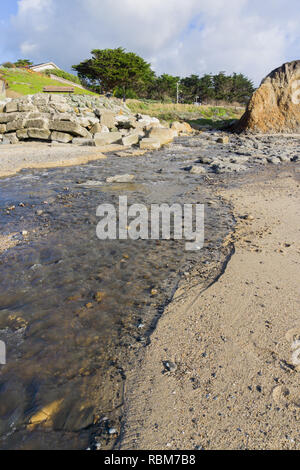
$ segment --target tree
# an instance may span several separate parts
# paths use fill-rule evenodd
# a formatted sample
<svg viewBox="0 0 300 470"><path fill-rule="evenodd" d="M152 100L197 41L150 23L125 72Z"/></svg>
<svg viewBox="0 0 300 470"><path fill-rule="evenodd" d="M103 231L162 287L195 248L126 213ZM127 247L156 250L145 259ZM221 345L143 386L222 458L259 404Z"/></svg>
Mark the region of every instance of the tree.
<svg viewBox="0 0 300 470"><path fill-rule="evenodd" d="M149 82L153 79L154 75L150 65L143 59L134 53L126 51L120 47L116 49L107 49L101 50L97 49L91 50L92 58L84 61L77 65L71 67L78 72L79 77L89 83L91 87L101 87L102 91L121 89L125 98L127 90L131 90L135 92L140 92L144 90Z"/></svg>
<svg viewBox="0 0 300 470"><path fill-rule="evenodd" d="M214 98L215 94L213 82L213 76L207 74L200 78L194 74L189 77L183 78L181 81L181 86L183 94L184 101L191 103L195 101L197 96L202 102Z"/></svg>
<svg viewBox="0 0 300 470"><path fill-rule="evenodd" d="M253 93L254 93L255 89L253 82L247 78L247 77L242 74L238 74L234 73L232 77L232 86L231 99L232 101L236 101L240 103L246 104L249 100Z"/></svg>
<svg viewBox="0 0 300 470"><path fill-rule="evenodd" d="M19 59L14 65L17 67L29 67L33 65L33 62L27 59Z"/></svg>
<svg viewBox="0 0 300 470"><path fill-rule="evenodd" d="M180 81L180 77L174 76L168 74L164 74L160 76L155 78L149 86L148 91L148 96L152 99L163 101L172 101L176 100L177 94L177 85Z"/></svg>

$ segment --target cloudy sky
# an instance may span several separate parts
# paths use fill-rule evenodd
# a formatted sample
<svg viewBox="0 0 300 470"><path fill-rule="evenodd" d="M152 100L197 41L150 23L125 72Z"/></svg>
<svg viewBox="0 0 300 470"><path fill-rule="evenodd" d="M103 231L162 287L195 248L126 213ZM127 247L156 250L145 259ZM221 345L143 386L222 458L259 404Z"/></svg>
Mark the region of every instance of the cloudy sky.
<svg viewBox="0 0 300 470"><path fill-rule="evenodd" d="M213 0L18 0L0 0L0 63L25 57L36 63L52 60L66 70L70 70L72 64L76 64L90 56L91 49L113 48L121 46L140 55L150 62L157 73L167 73L183 76L221 71L246 73L257 85L267 73L289 60L300 59L300 15L299 0Z"/></svg>

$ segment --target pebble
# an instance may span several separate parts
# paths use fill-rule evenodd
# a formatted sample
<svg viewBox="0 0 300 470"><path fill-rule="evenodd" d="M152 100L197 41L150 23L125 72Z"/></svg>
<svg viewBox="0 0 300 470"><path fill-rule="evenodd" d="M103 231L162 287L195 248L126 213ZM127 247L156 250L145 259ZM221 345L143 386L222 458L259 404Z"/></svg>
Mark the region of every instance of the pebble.
<svg viewBox="0 0 300 470"><path fill-rule="evenodd" d="M114 428L110 428L108 431L108 432L110 435L114 435L118 434L118 431Z"/></svg>
<svg viewBox="0 0 300 470"><path fill-rule="evenodd" d="M134 180L136 176L132 175L126 174L124 175L118 175L111 177L106 178L106 182L109 183L128 183Z"/></svg>
<svg viewBox="0 0 300 470"><path fill-rule="evenodd" d="M171 372L171 373L176 371L178 367L176 366L178 365L170 361L166 361L164 362L163 363L164 367L167 372Z"/></svg>

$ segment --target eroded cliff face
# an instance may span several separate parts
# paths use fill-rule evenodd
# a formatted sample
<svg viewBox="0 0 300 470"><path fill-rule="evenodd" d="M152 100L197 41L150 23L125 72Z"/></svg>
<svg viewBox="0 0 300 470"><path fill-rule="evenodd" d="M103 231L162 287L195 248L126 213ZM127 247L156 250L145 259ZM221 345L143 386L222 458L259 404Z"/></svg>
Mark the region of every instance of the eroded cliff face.
<svg viewBox="0 0 300 470"><path fill-rule="evenodd" d="M253 95L248 105L245 113L233 129L238 132L273 133L300 133L300 60L285 64L271 72L262 82L260 86Z"/></svg>

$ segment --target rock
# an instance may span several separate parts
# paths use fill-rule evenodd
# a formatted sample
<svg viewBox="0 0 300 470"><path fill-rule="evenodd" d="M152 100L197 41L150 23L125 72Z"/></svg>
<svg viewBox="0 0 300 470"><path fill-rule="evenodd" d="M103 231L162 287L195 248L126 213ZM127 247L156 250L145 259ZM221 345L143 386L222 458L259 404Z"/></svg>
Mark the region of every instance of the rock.
<svg viewBox="0 0 300 470"><path fill-rule="evenodd" d="M132 121L129 116L117 115L115 119L116 119L116 124L119 130L120 129L128 129L128 130L135 126L132 125Z"/></svg>
<svg viewBox="0 0 300 470"><path fill-rule="evenodd" d="M117 435L118 433L118 431L114 428L110 428L108 431L109 435Z"/></svg>
<svg viewBox="0 0 300 470"><path fill-rule="evenodd" d="M55 131L51 133L51 140L63 143L68 143L72 141L73 140L73 136L69 134Z"/></svg>
<svg viewBox="0 0 300 470"><path fill-rule="evenodd" d="M244 171L247 169L245 166L237 164L231 163L226 163L219 161L221 162L213 162L210 166L214 172L218 174L223 173L239 172Z"/></svg>
<svg viewBox="0 0 300 470"><path fill-rule="evenodd" d="M143 138L140 142L140 149L149 150L155 150L160 148L161 146L161 144L159 140L152 138Z"/></svg>
<svg viewBox="0 0 300 470"><path fill-rule="evenodd" d="M17 130L16 134L19 140L24 140L28 139L28 130L26 129L19 129L21 130Z"/></svg>
<svg viewBox="0 0 300 470"><path fill-rule="evenodd" d="M271 72L262 82L260 86L253 95L242 118L233 128L237 132L243 131L261 133L298 133L300 130L300 86L299 82L300 70L300 60L285 64Z"/></svg>
<svg viewBox="0 0 300 470"><path fill-rule="evenodd" d="M90 130L91 134L94 135L100 133L104 132L103 131L103 126L98 122L99 123L95 123Z"/></svg>
<svg viewBox="0 0 300 470"><path fill-rule="evenodd" d="M281 162L280 158L276 157L268 157L267 160L269 163L277 165L281 163Z"/></svg>
<svg viewBox="0 0 300 470"><path fill-rule="evenodd" d="M90 119L86 117L78 117L76 120L77 123L81 126L85 128L87 128L91 126Z"/></svg>
<svg viewBox="0 0 300 470"><path fill-rule="evenodd" d="M93 139L83 138L74 138L73 137L72 144L82 146L95 146L95 141Z"/></svg>
<svg viewBox="0 0 300 470"><path fill-rule="evenodd" d="M209 164L213 162L213 158L204 156L203 157L199 157L198 162L199 163L205 164Z"/></svg>
<svg viewBox="0 0 300 470"><path fill-rule="evenodd" d="M280 161L283 162L287 162L291 161L291 158L287 156L283 155L282 155L280 156L279 157Z"/></svg>
<svg viewBox="0 0 300 470"><path fill-rule="evenodd" d="M135 176L133 175L126 174L124 175L117 175L113 177L106 178L106 182L109 183L128 183L134 180Z"/></svg>
<svg viewBox="0 0 300 470"><path fill-rule="evenodd" d="M49 122L45 119L30 119L26 121L25 122L24 127L26 128L47 129L49 125ZM20 129L20 127L17 128Z"/></svg>
<svg viewBox="0 0 300 470"><path fill-rule="evenodd" d="M138 120L131 114L129 109L121 101L114 98L110 99L103 97L74 95L70 96L41 93L20 98L5 100L0 103L0 143L15 143L28 138L45 140L49 140L50 133L53 145L72 142L76 145L96 145L108 151L122 150L117 145L127 146L136 145L142 137L145 137L144 124L151 125L150 132L153 126L161 126L158 119L149 116L139 115ZM158 148L158 144L152 144L149 149ZM163 141L170 141L164 135ZM169 128L166 132L173 132ZM130 133L131 128L136 130ZM173 131L175 136L177 132Z"/></svg>
<svg viewBox="0 0 300 470"><path fill-rule="evenodd" d="M78 124L74 122L64 121L55 120L49 122L49 129L55 131L63 132L71 134L76 136L83 137L87 137L87 130Z"/></svg>
<svg viewBox="0 0 300 470"><path fill-rule="evenodd" d="M18 111L20 112L24 112L37 111L37 108L32 104L28 102L20 102L22 103L18 103Z"/></svg>
<svg viewBox="0 0 300 470"><path fill-rule="evenodd" d="M17 102L13 100L9 102L8 102L5 107L5 112L8 113L13 113L18 111L18 102Z"/></svg>
<svg viewBox="0 0 300 470"><path fill-rule="evenodd" d="M105 111L101 110L99 114L100 116L100 121L101 125L106 126L110 129L111 129L115 126L116 114L111 111Z"/></svg>
<svg viewBox="0 0 300 470"><path fill-rule="evenodd" d="M28 129L28 137L33 139L46 140L50 140L50 136L51 134L50 130L46 129L39 129L31 128L33 129Z"/></svg>
<svg viewBox="0 0 300 470"><path fill-rule="evenodd" d="M97 146L104 146L108 144L121 143L122 143L122 134L119 132L108 132L110 133L105 133L95 134L94 138L96 147Z"/></svg>
<svg viewBox="0 0 300 470"><path fill-rule="evenodd" d="M228 136L224 136L222 137L221 137L217 139L217 143L226 144L230 143L229 142L229 138Z"/></svg>
<svg viewBox="0 0 300 470"><path fill-rule="evenodd" d="M21 117L20 114L16 113L0 113L0 123L3 124L7 124L9 122L16 120Z"/></svg>
<svg viewBox="0 0 300 470"><path fill-rule="evenodd" d="M122 142L124 146L129 146L138 144L139 140L139 134L131 134L122 138Z"/></svg>
<svg viewBox="0 0 300 470"><path fill-rule="evenodd" d="M192 166L189 171L190 173L195 175L202 174L206 174L206 171L204 167L198 166Z"/></svg>
<svg viewBox="0 0 300 470"><path fill-rule="evenodd" d="M19 119L17 120L11 121L7 123L6 128L6 132L16 131L20 129L24 128L25 119Z"/></svg>
<svg viewBox="0 0 300 470"><path fill-rule="evenodd" d="M174 363L170 361L164 361L163 363L165 371L165 372L169 372L172 373L176 372L177 368L177 364Z"/></svg>
<svg viewBox="0 0 300 470"><path fill-rule="evenodd" d="M106 295L106 294L107 293L103 292L100 291L96 293L95 296L95 300L99 303L101 303L102 302Z"/></svg>
<svg viewBox="0 0 300 470"><path fill-rule="evenodd" d="M33 428L38 425L42 424L44 425L48 424L52 424L52 422L53 418L60 408L61 404L62 405L63 399L55 401L41 409L41 410L31 417L30 422L31 428Z"/></svg>
<svg viewBox="0 0 300 470"><path fill-rule="evenodd" d="M188 134L193 133L193 129L192 128L188 123L184 122L181 123L181 122L176 121L171 124L171 129L179 133L184 133Z"/></svg>
<svg viewBox="0 0 300 470"><path fill-rule="evenodd" d="M19 140L18 139L16 133L10 133L12 134L8 134L4 135L2 142L4 144L14 144L18 143Z"/></svg>
<svg viewBox="0 0 300 470"><path fill-rule="evenodd" d="M149 138L153 138L159 141L161 145L164 145L169 143L173 141L174 138L177 134L177 132L171 129L155 127L154 127L150 130L149 134Z"/></svg>

